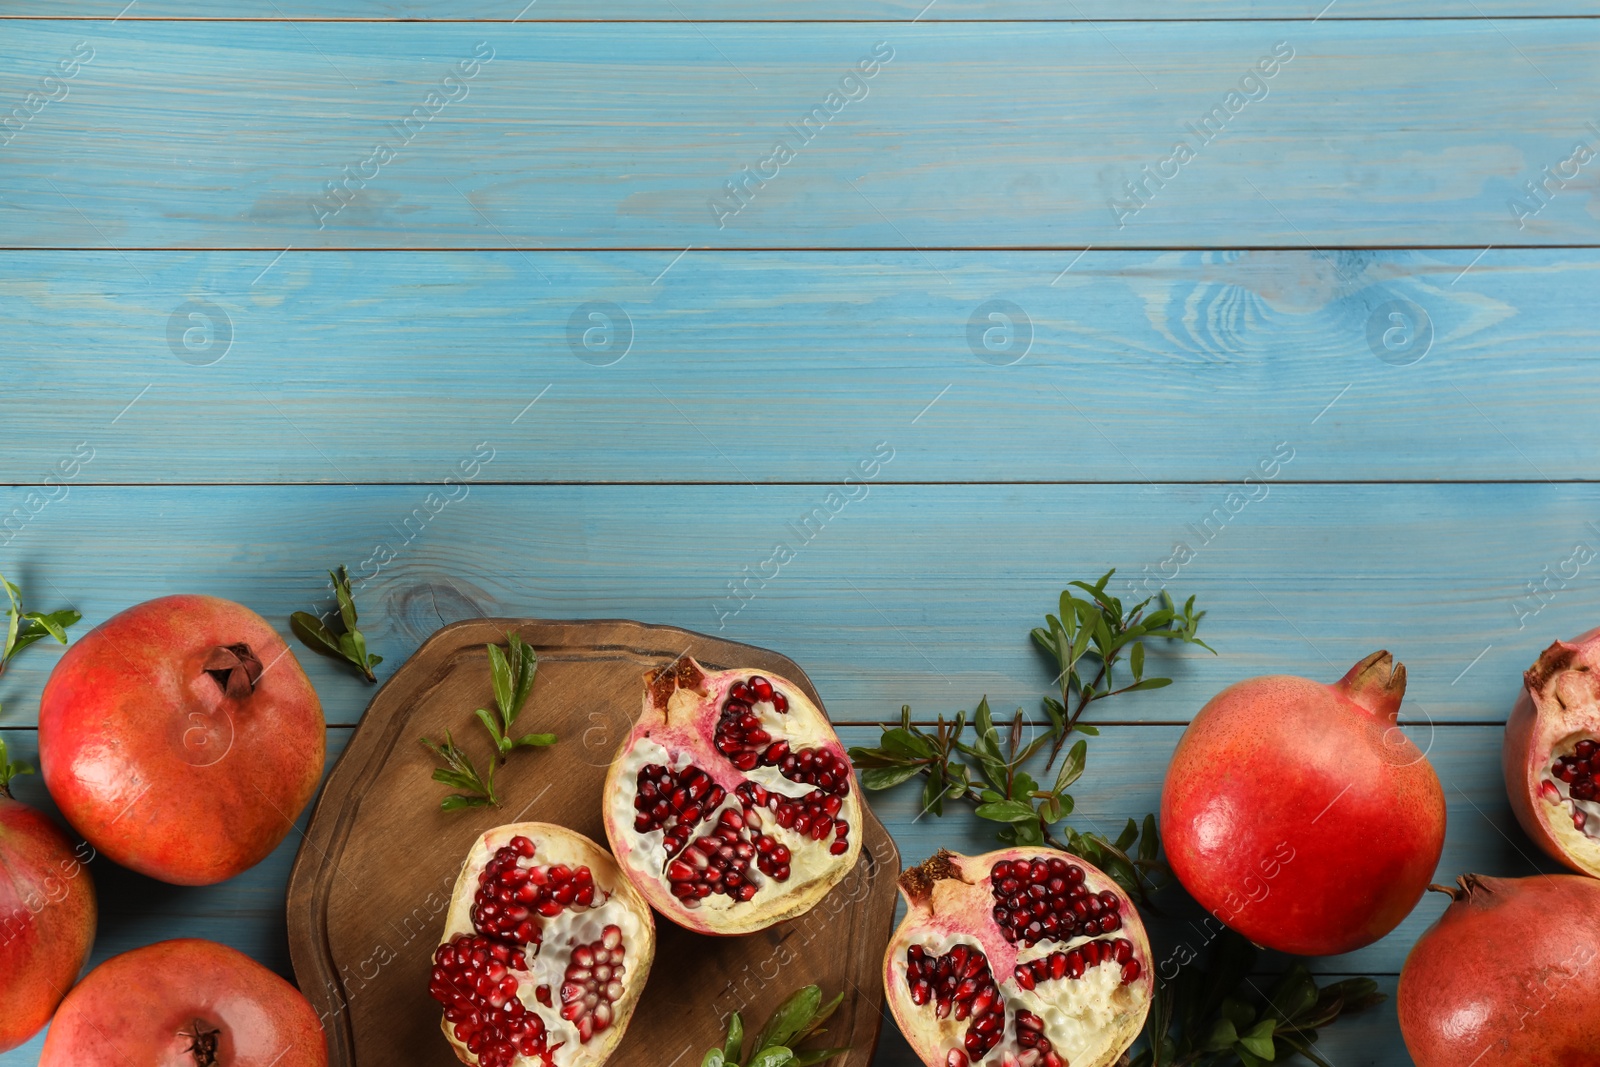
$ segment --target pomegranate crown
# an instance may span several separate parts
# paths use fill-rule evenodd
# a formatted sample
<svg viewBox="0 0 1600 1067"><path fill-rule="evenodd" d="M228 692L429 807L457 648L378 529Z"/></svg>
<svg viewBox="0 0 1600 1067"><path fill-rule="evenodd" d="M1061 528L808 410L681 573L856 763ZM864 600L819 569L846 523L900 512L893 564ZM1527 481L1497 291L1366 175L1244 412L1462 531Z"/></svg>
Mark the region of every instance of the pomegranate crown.
<svg viewBox="0 0 1600 1067"><path fill-rule="evenodd" d="M1556 676L1568 670L1587 672L1592 669L1585 655L1590 649L1589 640L1592 635L1586 635L1573 642L1555 641L1543 652L1533 666L1524 672L1524 684L1531 694L1541 694Z"/></svg>
<svg viewBox="0 0 1600 1067"><path fill-rule="evenodd" d="M952 879L966 882L956 862L957 854L941 848L936 854L921 864L906 869L898 878L899 889L909 903L925 902L932 894L933 887L939 880Z"/></svg>
<svg viewBox="0 0 1600 1067"><path fill-rule="evenodd" d="M666 666L650 670L643 676L651 706L664 713L668 707L671 696L680 689L687 689L705 696L705 671L692 657L684 655Z"/></svg>
<svg viewBox="0 0 1600 1067"><path fill-rule="evenodd" d="M1336 686L1350 699L1374 714L1392 723L1396 720L1405 693L1407 677L1404 666L1394 660L1389 651L1381 650L1371 654L1352 667Z"/></svg>
<svg viewBox="0 0 1600 1067"><path fill-rule="evenodd" d="M1484 877L1476 874L1469 873L1458 877L1455 887L1438 884L1431 884L1427 887L1429 891L1437 892L1449 895L1454 903L1474 902L1493 895L1493 889Z"/></svg>

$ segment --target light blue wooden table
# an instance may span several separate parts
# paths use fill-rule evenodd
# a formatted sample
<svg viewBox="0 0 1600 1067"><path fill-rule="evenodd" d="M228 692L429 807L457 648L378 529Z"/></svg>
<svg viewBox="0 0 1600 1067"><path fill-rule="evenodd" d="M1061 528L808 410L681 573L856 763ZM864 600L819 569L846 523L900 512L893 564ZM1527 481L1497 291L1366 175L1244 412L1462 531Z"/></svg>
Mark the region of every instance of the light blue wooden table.
<svg viewBox="0 0 1600 1067"><path fill-rule="evenodd" d="M324 596L324 568L393 553L360 590L371 643L396 666L440 623L480 614L632 618L705 630L782 650L805 666L852 744L908 702L921 720L977 702L1035 710L1050 677L1025 639L1064 582L1114 567L1137 587L1198 594L1218 656L1160 656L1177 685L1106 705L1077 799L1084 828L1153 811L1166 758L1195 708L1229 680L1270 671L1333 678L1372 648L1391 647L1412 671L1404 719L1442 775L1452 819L1439 877L1544 869L1508 814L1497 765L1501 727L1524 669L1548 642L1600 624L1599 572L1575 546L1600 546L1598 300L1600 290L1600 1L1565 0L1154 0L1133 18L1114 0L776 0L749 8L719 0L467 0L452 6L413 0L6 0L0 7L0 465L0 567L45 608L75 605L89 625L140 599L182 590L236 597L277 622ZM282 901L294 837L260 867L218 888L178 890L102 865L99 958L168 936L211 936L288 972ZM778 573L730 594L795 522L873 453L893 456ZM1320 1049L1338 1067L1408 1065L1390 1006L1327 1030ZM987 843L970 821L918 819L911 794L874 798L906 858ZM0 680L4 739L31 758L39 692L56 652L40 644ZM1316 969L1394 981L1408 947L1443 907L1431 898L1389 939ZM341 749L371 691L329 662L305 656ZM481 474L442 509L428 495L474 454ZM913 1057L888 1026L877 1063L910 1067ZM0 1057L3 1067L35 1062L39 1042ZM1276 477L1241 488L1243 478L1277 455ZM47 805L36 778L19 795Z"/></svg>

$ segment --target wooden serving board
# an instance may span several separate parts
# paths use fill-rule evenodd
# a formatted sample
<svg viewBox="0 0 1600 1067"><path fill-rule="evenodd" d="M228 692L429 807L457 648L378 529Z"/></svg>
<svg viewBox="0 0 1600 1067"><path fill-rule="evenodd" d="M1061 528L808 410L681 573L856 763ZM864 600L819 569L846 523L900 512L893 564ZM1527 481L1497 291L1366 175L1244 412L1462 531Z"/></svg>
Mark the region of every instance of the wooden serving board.
<svg viewBox="0 0 1600 1067"><path fill-rule="evenodd" d="M568 826L605 846L600 800L607 765L639 713L644 673L688 653L709 668L749 667L788 678L822 706L803 670L780 654L679 629L624 621L481 619L448 625L430 637L378 692L327 782L298 853L288 887L288 931L294 971L302 989L322 1017L334 1067L447 1067L457 1061L439 1029L440 1009L427 992L427 976L460 864L478 834L512 821L546 821ZM880 962L892 930L900 860L895 844L864 804L863 847L857 867L816 909L797 919L740 939L691 934L657 915L658 950L646 991L612 1063L635 1067L698 1067L704 1052L722 1040L727 1015L738 1010L753 1032L791 991L811 982L847 995L824 1040L853 1050L832 1062L837 1067L868 1067L884 1017ZM498 776L502 807L445 813L438 809L446 788L430 779L434 761L418 740L450 731L477 756L489 748L471 712L494 705L486 645L503 643L512 628L537 649L540 659L535 688L518 724L522 731L555 732L561 740L551 749L517 751Z"/></svg>

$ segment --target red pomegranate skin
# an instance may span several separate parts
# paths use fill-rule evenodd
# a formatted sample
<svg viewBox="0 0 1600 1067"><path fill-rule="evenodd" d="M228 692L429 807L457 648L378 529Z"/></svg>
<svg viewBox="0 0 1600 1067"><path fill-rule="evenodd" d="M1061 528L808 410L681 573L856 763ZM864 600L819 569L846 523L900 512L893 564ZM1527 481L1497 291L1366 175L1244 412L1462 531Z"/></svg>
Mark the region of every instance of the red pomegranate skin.
<svg viewBox="0 0 1600 1067"><path fill-rule="evenodd" d="M1419 1067L1600 1067L1600 924L1600 881L1576 875L1547 875L1518 879L1498 879L1471 875L1461 878L1455 901L1411 949L1399 980L1397 1006L1403 1041Z"/></svg>
<svg viewBox="0 0 1600 1067"><path fill-rule="evenodd" d="M118 863L156 879L180 885L205 885L227 880L261 861L283 840L318 785L325 759L325 724L317 695L289 647L265 620L241 605L209 596L181 595L150 600L117 614L74 643L57 663L40 700L39 740L43 777L63 815L94 847ZM232 696L206 668L218 647L245 645L263 668L251 691Z"/></svg>
<svg viewBox="0 0 1600 1067"><path fill-rule="evenodd" d="M52 820L38 810L10 798L0 782L0 977L0 1053L23 1044L48 1022L87 960L96 931L97 904L91 876L66 836Z"/></svg>
<svg viewBox="0 0 1600 1067"><path fill-rule="evenodd" d="M1161 803L1162 834L1171 866L1181 883L1204 908L1257 944L1296 955L1317 956L1344 953L1372 943L1393 930L1419 902L1438 863L1444 839L1445 803L1439 779L1421 751L1394 726L1405 687L1404 669L1382 651L1362 661L1334 686L1292 676L1268 676L1237 683L1211 699L1185 731L1167 772Z"/></svg>
<svg viewBox="0 0 1600 1067"><path fill-rule="evenodd" d="M113 957L93 970L65 999L46 1037L39 1067L81 1067L85 1065L167 1067L326 1067L328 1060L325 1039L315 1010L291 984L253 960L228 946L198 939L164 941Z"/></svg>

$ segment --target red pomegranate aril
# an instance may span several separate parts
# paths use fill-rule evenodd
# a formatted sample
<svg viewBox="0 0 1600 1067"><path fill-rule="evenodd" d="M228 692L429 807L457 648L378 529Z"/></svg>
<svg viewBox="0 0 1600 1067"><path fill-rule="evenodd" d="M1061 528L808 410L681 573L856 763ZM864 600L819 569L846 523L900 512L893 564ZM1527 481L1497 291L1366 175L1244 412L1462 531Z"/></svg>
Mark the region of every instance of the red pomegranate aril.
<svg viewBox="0 0 1600 1067"><path fill-rule="evenodd" d="M885 966L885 988L897 1022L915 1051L929 1067L1069 1067L1063 1051L1070 1047L1075 1067L1111 1067L1139 1036L1154 988L1146 961L1150 950L1135 910L1108 877L1081 860L1040 848L1009 850L971 858L943 852L900 876L908 913L890 944ZM1099 939L1099 920L1120 917L1127 927L1125 936ZM1037 941L1062 941L1058 949L1019 959ZM1110 973L1076 984L1098 966L1110 967ZM1063 907L1063 899L1081 906L1082 915ZM965 973L981 960L982 978ZM1054 931L1041 933L1047 919Z"/></svg>
<svg viewBox="0 0 1600 1067"><path fill-rule="evenodd" d="M458 1057L470 1064L509 1067L523 1057L554 1067L558 1048L566 1067L594 1067L610 1055L630 1017L653 956L654 940L648 909L606 853L582 836L548 824L519 824L485 833L468 858L454 893L446 931L452 935L437 950L428 990L443 1006L447 1033L453 1037ZM541 984L530 991L519 986L531 977L529 958L537 956L545 973L563 973L560 985ZM580 945L572 935L576 918L586 931L600 930L599 939Z"/></svg>
<svg viewBox="0 0 1600 1067"><path fill-rule="evenodd" d="M522 953L484 936L463 934L436 949L429 991L441 1004L456 1037L470 1049L485 1067L509 1067L520 1049L523 1055L535 1056L546 1052L546 1027L538 1015L527 1010L515 997L517 981L506 968L526 969Z"/></svg>
<svg viewBox="0 0 1600 1067"><path fill-rule="evenodd" d="M990 873L991 889L994 898L993 917L1008 941L1032 945L1042 940L1066 941L1081 936L1091 937L1121 928L1120 903L1114 893L1091 894L1085 887L1083 869L1064 859L1053 857L1032 862L997 863Z"/></svg>

